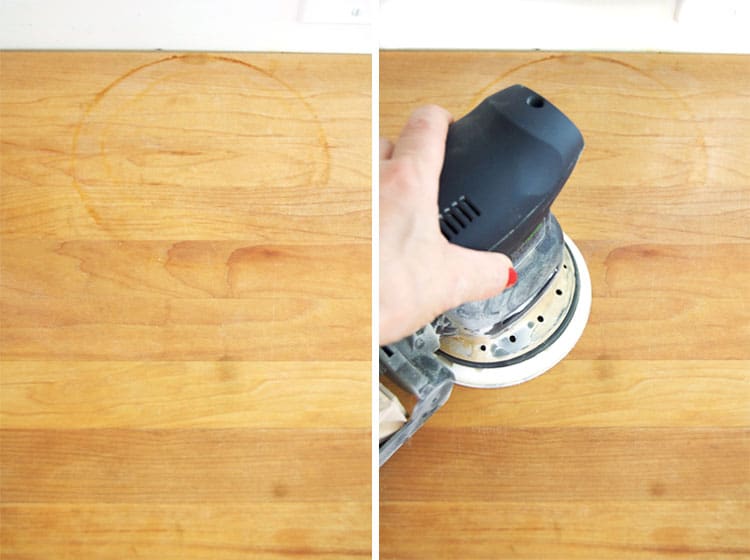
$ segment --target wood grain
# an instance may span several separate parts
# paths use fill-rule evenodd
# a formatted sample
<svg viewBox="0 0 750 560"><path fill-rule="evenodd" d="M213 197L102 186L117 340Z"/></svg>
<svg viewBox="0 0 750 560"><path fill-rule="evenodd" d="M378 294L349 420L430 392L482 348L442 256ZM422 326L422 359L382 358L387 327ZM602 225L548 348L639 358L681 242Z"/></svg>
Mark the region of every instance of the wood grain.
<svg viewBox="0 0 750 560"><path fill-rule="evenodd" d="M693 501L688 509L683 501L637 501L567 502L543 501L502 501L502 512L498 512L498 504L491 502L390 502L381 507L381 542L400 541L399 557L416 559L427 558L557 558L574 559L605 558L664 559L685 557L698 559L739 558L746 556L747 526L742 522L748 514L747 504L729 501L720 503ZM403 527L394 522L410 517L426 520L420 539L403 539ZM695 509L702 512L702 523L695 525ZM459 519L462 531L455 530Z"/></svg>
<svg viewBox="0 0 750 560"><path fill-rule="evenodd" d="M4 361L0 399L0 424L6 429L57 429L63 424L84 428L180 429L191 428L293 429L303 426L334 430L369 429L370 418L362 412L362 405L370 396L370 362L274 362L218 361L213 362L57 361ZM346 397L336 403L335 415L331 410L331 391Z"/></svg>
<svg viewBox="0 0 750 560"><path fill-rule="evenodd" d="M0 131L2 140L0 206L0 436L1 554L3 558L208 558L369 557L371 548L370 389L371 198L370 159L370 59L366 56L257 54L101 53L5 53L0 54Z"/></svg>
<svg viewBox="0 0 750 560"><path fill-rule="evenodd" d="M381 52L381 134L395 138L413 107L436 102L460 117L489 93L520 82L546 96L579 126L587 143L582 158L552 210L585 256L593 284L592 314L582 338L565 361L532 382L497 391L456 388L446 406L380 470L380 549L382 558L750 558L750 309L747 291L750 279L750 102L745 85L750 74L750 57L728 56L594 53Z"/></svg>
<svg viewBox="0 0 750 560"><path fill-rule="evenodd" d="M310 505L272 501L266 503L220 504L89 504L5 505L0 510L3 518L2 533L3 542L12 543L15 550L32 550L37 558L57 557L63 549L72 558L89 557L94 550L97 558L115 560L124 557L166 558L179 551L180 558L193 559L210 558L220 560L255 558L270 560L281 558L314 558L371 557L356 545L370 540L370 527L361 527L360 519L369 515L370 505L353 502L316 503L315 523L312 527Z"/></svg>
<svg viewBox="0 0 750 560"><path fill-rule="evenodd" d="M190 429L150 430L110 429L21 430L2 429L3 469L2 492L5 501L16 503L136 503L265 502L279 500L298 502L314 502L343 501L368 503L369 497L369 473L364 469L352 469L362 455L366 458L370 443L361 430L269 429ZM27 458L23 463L17 461L19 456ZM336 481L335 487L328 483L332 479Z"/></svg>

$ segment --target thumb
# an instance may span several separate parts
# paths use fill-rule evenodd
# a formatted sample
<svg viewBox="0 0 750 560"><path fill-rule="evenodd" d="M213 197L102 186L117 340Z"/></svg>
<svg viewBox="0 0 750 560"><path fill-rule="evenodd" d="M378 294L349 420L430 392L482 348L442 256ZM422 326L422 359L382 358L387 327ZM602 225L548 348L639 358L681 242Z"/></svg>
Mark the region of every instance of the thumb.
<svg viewBox="0 0 750 560"><path fill-rule="evenodd" d="M466 302L486 299L496 295L516 282L516 273L509 258L503 254L484 251L472 250L448 243L445 250L446 276L446 288L443 292L448 299L445 303L447 309L455 307Z"/></svg>

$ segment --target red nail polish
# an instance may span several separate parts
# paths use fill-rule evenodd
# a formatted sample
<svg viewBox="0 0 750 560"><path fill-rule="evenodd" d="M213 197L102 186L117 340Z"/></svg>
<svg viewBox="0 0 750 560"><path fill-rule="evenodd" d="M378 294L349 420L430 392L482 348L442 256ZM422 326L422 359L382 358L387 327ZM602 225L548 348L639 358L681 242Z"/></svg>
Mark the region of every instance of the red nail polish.
<svg viewBox="0 0 750 560"><path fill-rule="evenodd" d="M516 270L512 267L509 269L508 276L508 280L506 286L506 288L513 286L516 283L517 279L517 274Z"/></svg>

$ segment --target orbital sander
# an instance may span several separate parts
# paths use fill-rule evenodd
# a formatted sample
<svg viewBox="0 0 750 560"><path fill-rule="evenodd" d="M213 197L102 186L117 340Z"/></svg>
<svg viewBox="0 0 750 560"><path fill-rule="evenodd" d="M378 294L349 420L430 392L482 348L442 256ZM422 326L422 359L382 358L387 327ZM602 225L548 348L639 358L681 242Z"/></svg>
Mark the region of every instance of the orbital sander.
<svg viewBox="0 0 750 560"><path fill-rule="evenodd" d="M578 161L584 145L580 130L561 112L538 93L517 84L492 95L449 127L438 198L440 232L452 243L475 250L496 251L510 256L519 280L497 296L451 309L417 332L397 342L381 347L379 353L381 419L384 412L388 422L381 422L380 466L450 397L454 383L475 388L498 388L519 384L541 375L562 360L578 341L588 319L591 302L591 281L583 257L549 209ZM410 412L401 401L408 397L415 402Z"/></svg>

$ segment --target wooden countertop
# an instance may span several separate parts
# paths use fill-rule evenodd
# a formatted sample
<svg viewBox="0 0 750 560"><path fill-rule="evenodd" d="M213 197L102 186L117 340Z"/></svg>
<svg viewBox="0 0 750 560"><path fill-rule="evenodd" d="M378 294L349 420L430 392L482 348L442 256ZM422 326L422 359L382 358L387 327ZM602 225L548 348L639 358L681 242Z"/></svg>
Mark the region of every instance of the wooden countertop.
<svg viewBox="0 0 750 560"><path fill-rule="evenodd" d="M641 54L587 54L459 52L384 52L380 54L381 134L395 138L413 107L436 102L460 117L490 93L519 82L546 96L579 126L586 141L585 153L552 210L583 253L593 278L593 302L590 320L580 342L565 361L533 382L501 390L456 389L448 402L380 471L380 549L382 559L462 558L594 559L609 558L750 558L750 248L750 57Z"/></svg>
<svg viewBox="0 0 750 560"><path fill-rule="evenodd" d="M149 53L4 53L0 54L0 131L2 135L1 279L0 284L2 371L0 391L2 557L15 558L202 558L370 557L371 543L370 373L371 215L370 139L371 75L369 56L256 54L228 55Z"/></svg>

